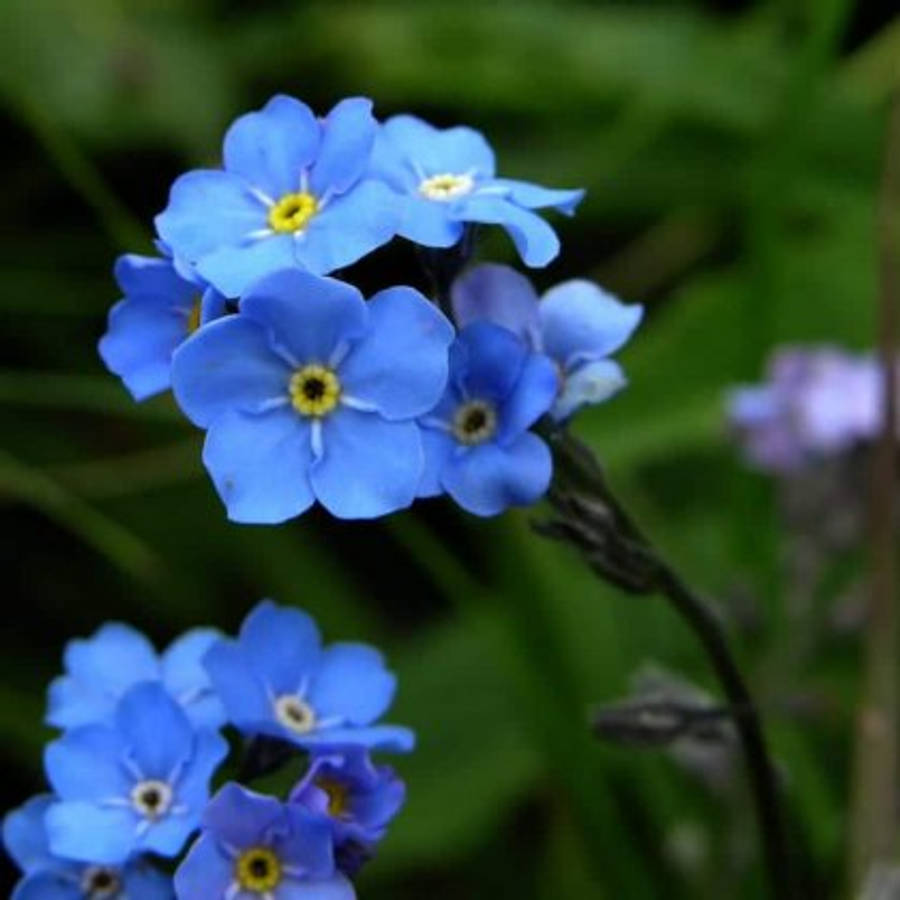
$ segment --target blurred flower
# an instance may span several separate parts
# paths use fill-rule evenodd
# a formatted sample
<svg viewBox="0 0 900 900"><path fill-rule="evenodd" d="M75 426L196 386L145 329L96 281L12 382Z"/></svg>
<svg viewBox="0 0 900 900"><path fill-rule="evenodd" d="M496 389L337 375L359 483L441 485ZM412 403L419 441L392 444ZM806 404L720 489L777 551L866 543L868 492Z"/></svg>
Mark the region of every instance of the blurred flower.
<svg viewBox="0 0 900 900"><path fill-rule="evenodd" d="M258 897L267 900L355 900L355 893L349 881L335 870L331 834L328 823L299 804L284 804L273 798L259 795L230 782L222 788L208 805L203 815L202 833L174 875L178 900L208 900L212 898Z"/></svg>
<svg viewBox="0 0 900 900"><path fill-rule="evenodd" d="M53 856L48 845L44 817L55 798L48 794L34 797L21 807L7 814L3 823L3 841L8 853L23 872L23 877L12 891L11 900L123 900L172 900L174 894L171 879L152 867L142 858L133 858L121 867L73 862Z"/></svg>
<svg viewBox="0 0 900 900"><path fill-rule="evenodd" d="M207 674L201 663L203 655L220 636L218 631L208 628L193 629L176 639L160 657L147 638L132 627L121 623L106 623L91 638L70 640L64 652L65 674L55 679L49 687L46 723L62 728L112 721L118 701L129 688L144 681L160 682L172 697L179 702L190 719L197 726L216 728L225 722L224 710L213 691Z"/></svg>
<svg viewBox="0 0 900 900"><path fill-rule="evenodd" d="M73 729L47 747L45 755L46 774L59 799L48 809L45 819L52 853L72 859L118 866L134 853L148 851L171 857L179 853L189 834L195 829L208 798L210 777L227 752L227 744L214 730L194 730L182 709L158 683L148 682L132 687L117 704L114 723L87 725Z"/></svg>
<svg viewBox="0 0 900 900"><path fill-rule="evenodd" d="M583 196L584 190L552 190L525 182L495 177L494 153L482 135L466 126L440 130L413 116L401 115L387 120L378 132L369 172L388 183L403 199L403 214L398 233L424 246L449 247L461 240L465 223L499 224L508 232L523 260L530 266L544 266L558 255L559 239L551 227L531 210L550 207L571 216Z"/></svg>
<svg viewBox="0 0 900 900"><path fill-rule="evenodd" d="M842 453L858 443L878 436L883 416L883 389L881 368L872 357L852 355L830 347L804 349L787 347L774 354L768 366L768 382L763 385L737 388L730 393L728 415L750 463L764 470L790 472L815 459Z"/></svg>
<svg viewBox="0 0 900 900"><path fill-rule="evenodd" d="M407 728L372 724L389 708L396 688L396 677L386 669L382 655L369 645L340 642L324 649L314 619L300 610L276 606L270 601L262 601L246 616L236 640L221 640L208 653L204 661L231 721L242 731L285 739L305 748L357 745L399 751L412 750L414 736Z"/></svg>
<svg viewBox="0 0 900 900"><path fill-rule="evenodd" d="M377 127L367 98L351 98L339 102L324 119L318 119L306 105L291 97L280 95L273 97L262 110L239 117L224 136L224 170L195 170L179 177L172 187L168 207L155 219L159 233L177 254L195 266L200 274L230 298L239 296L256 280L276 270L296 266L322 275L354 262L393 237L400 217L395 195L380 181L361 177L368 164Z"/></svg>
<svg viewBox="0 0 900 900"><path fill-rule="evenodd" d="M624 304L595 284L585 280L573 280L562 283L547 291L540 300L529 280L510 267L494 264L485 264L473 268L456 280L452 288L452 302L457 324L462 327L474 321L487 320L507 328L526 341L534 351L546 354L556 363L560 379L559 393L550 414L559 421L567 419L583 405L604 402L627 383L619 364L606 358L624 345L640 322L643 314L643 306Z"/></svg>
<svg viewBox="0 0 900 900"><path fill-rule="evenodd" d="M312 756L309 770L303 779L291 792L290 801L302 804L312 811L327 818L331 825L339 868L351 877L370 856L374 847L384 836L387 826L402 807L405 800L405 785L388 766L375 766L364 747L345 747L340 749L318 751Z"/></svg>
<svg viewBox="0 0 900 900"><path fill-rule="evenodd" d="M558 384L557 373L547 356L530 353L523 342L508 330L490 322L475 322L462 330L451 349L449 386L437 406L420 420L425 451L425 473L419 488L419 496L434 496L446 491L464 509L481 516L496 515L511 505L526 505L535 502L548 488L552 472L552 458L546 443L528 430L553 404Z"/></svg>
<svg viewBox="0 0 900 900"><path fill-rule="evenodd" d="M127 254L118 258L114 271L116 281L125 296L110 309L107 330L99 342L99 352L108 369L118 375L136 400L140 401L169 388L172 351L203 324L225 314L225 298L195 276L190 278L184 267L168 259Z"/></svg>
<svg viewBox="0 0 900 900"><path fill-rule="evenodd" d="M381 291L368 304L350 284L287 269L258 282L242 301L240 314L210 324L177 350L173 363L174 395L194 424L208 429L203 458L233 522L278 523L304 512L317 500L338 518L372 518L404 508L413 501L423 466L421 439L414 419L435 405L447 379L447 349L453 338L453 327L436 308L410 287L396 287Z"/></svg>

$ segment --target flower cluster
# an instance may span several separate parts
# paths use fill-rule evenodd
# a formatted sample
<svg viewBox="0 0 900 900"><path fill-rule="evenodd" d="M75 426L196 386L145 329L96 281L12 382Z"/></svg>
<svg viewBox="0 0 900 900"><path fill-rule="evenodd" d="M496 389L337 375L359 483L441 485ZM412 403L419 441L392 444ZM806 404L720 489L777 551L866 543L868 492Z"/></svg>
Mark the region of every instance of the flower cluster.
<svg viewBox="0 0 900 900"><path fill-rule="evenodd" d="M446 493L472 514L493 515L512 505L532 504L547 490L553 466L548 448L531 429L542 418L562 424L582 405L603 401L624 384L623 372L608 357L626 341L641 318L641 307L624 305L588 281L570 281L539 298L525 277L506 267L488 264L465 271L475 226L499 225L508 233L526 266L546 266L560 251L559 237L536 210L551 209L571 215L582 198L582 190L556 190L497 176L494 153L482 135L466 126L440 130L408 114L377 122L370 101L358 97L341 101L322 119L296 99L277 95L260 110L237 118L225 135L221 168L192 171L175 180L166 209L155 220L160 258L122 257L115 270L124 298L113 307L99 352L138 401L170 387L187 418L206 431L203 461L233 522L277 523L299 515L317 502L338 518L373 518L407 507L417 498ZM423 247L433 280L446 282L431 301L408 285L389 286L368 298L334 274L399 235Z"/></svg>
<svg viewBox="0 0 900 900"><path fill-rule="evenodd" d="M816 460L837 455L877 436L884 420L884 370L872 356L853 355L831 347L803 348L788 347L777 351L768 364L768 381L762 385L737 387L729 396L728 416L749 462L759 469L783 473L792 472Z"/></svg>
<svg viewBox="0 0 900 900"><path fill-rule="evenodd" d="M375 649L359 643L322 644L315 622L305 613L265 601L250 612L234 640L208 628L188 632L159 656L144 636L122 623L107 624L89 639L71 641L64 654L64 673L49 686L47 721L63 730L45 749L44 767L52 792L34 797L4 818L3 844L23 873L13 900L200 900L254 895L279 900L354 900L353 877L371 855L405 800L405 786L391 768L372 761L372 750L410 751L415 743L412 731L378 722L392 701L397 681ZM303 753L306 771L283 799L258 793L229 780L210 798L212 781L229 753L220 728L230 724L246 737L246 756L239 770L245 781ZM176 860L199 831L172 878L165 860Z"/></svg>

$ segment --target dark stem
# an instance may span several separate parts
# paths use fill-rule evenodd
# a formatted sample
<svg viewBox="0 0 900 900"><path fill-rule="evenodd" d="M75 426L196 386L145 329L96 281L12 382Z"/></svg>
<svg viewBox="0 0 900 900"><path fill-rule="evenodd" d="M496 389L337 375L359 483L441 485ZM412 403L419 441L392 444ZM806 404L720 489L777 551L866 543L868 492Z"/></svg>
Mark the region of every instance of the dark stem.
<svg viewBox="0 0 900 900"><path fill-rule="evenodd" d="M598 575L631 593L657 593L666 597L699 639L712 665L726 698L743 747L773 899L788 900L792 897L786 836L781 811L776 773L767 748L757 709L728 645L721 622L704 600L689 588L657 552L611 493L601 469L590 450L563 429L547 435L554 450L556 476L548 497L557 515L550 521L537 525L539 533L575 545Z"/></svg>

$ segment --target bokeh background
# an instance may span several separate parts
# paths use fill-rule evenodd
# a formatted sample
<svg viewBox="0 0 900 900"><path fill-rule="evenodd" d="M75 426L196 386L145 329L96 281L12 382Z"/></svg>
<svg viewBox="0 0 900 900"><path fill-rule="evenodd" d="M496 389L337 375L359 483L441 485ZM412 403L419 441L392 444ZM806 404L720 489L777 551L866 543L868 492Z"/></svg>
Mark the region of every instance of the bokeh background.
<svg viewBox="0 0 900 900"><path fill-rule="evenodd" d="M162 645L186 627L207 622L231 630L262 595L314 613L330 639L363 639L383 646L401 679L392 719L417 728L421 747L397 764L409 783L409 804L358 887L365 900L510 896L525 900L765 897L754 825L734 747L726 740L641 752L598 742L587 734L588 710L651 680L715 689L694 639L660 599L628 597L594 580L572 553L532 534L540 508L481 522L437 501L374 524L339 523L315 512L279 528L230 526L199 462L201 436L181 419L168 396L137 406L99 361L95 347L116 292L109 270L118 252L149 250L149 226L177 173L215 160L229 120L283 90L323 111L346 94L370 95L380 116L409 110L442 125L469 123L490 135L505 174L552 185L589 188L577 218L558 222L564 249L557 262L533 275L541 287L581 274L648 308L647 321L621 357L632 382L626 393L582 416L576 429L602 457L619 494L692 582L715 596L758 695L785 780L803 897L844 897L852 724L860 683L859 581L865 555L852 543L803 569L811 539L781 487L744 467L723 422L723 392L734 382L756 380L776 343L823 341L864 349L875 342L877 267L875 213L888 94L896 84L900 29L887 4L834 0L631 2L365 3L214 0L2 0L0 7L0 232L0 506L3 625L0 643L0 795L5 810L42 788L43 694L66 641L114 618L133 622ZM367 288L421 281L411 248L396 241L351 273ZM480 248L484 257L513 261L506 238L493 234Z"/></svg>

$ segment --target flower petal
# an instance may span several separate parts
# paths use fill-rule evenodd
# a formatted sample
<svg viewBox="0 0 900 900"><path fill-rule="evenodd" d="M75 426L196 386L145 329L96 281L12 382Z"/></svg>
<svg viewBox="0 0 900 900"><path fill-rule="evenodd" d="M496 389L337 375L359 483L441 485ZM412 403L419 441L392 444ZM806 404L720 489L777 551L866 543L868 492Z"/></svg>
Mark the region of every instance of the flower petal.
<svg viewBox="0 0 900 900"><path fill-rule="evenodd" d="M401 215L401 206L397 195L384 183L370 178L357 183L345 193L332 199L310 222L295 244L296 257L300 265L317 274L324 274L349 265L386 243L397 234Z"/></svg>
<svg viewBox="0 0 900 900"><path fill-rule="evenodd" d="M299 366L309 363L327 364L339 346L357 339L367 331L369 313L361 293L354 287L344 282L293 269L276 272L255 284L241 302L242 314L268 328L270 345L281 348Z"/></svg>
<svg viewBox="0 0 900 900"><path fill-rule="evenodd" d="M225 720L224 710L214 692L202 660L206 653L223 636L214 628L197 628L188 631L173 642L164 653L162 659L162 679L169 693L181 703L194 725L215 728L221 726Z"/></svg>
<svg viewBox="0 0 900 900"><path fill-rule="evenodd" d="M444 470L442 476L444 487L457 503L469 512L483 516L495 515L512 505L528 505L537 501L549 487L552 471L552 458L549 450L542 440L530 432L526 432L507 447L485 443L456 458Z"/></svg>
<svg viewBox="0 0 900 900"><path fill-rule="evenodd" d="M85 725L67 732L46 747L44 755L44 766L47 777L56 794L64 800L92 800L126 796L132 785L132 780L121 767L121 761L127 753L128 749L125 739L111 727L104 725Z"/></svg>
<svg viewBox="0 0 900 900"><path fill-rule="evenodd" d="M471 128L460 126L442 130L434 127L422 120L409 115L400 115L388 119L382 127L385 138L405 157L421 170L424 177L440 174L461 174L468 173L483 178L491 178L495 170L495 160L493 151L482 134Z"/></svg>
<svg viewBox="0 0 900 900"><path fill-rule="evenodd" d="M382 654L370 646L350 643L337 643L330 646L323 652L319 668L310 687L309 699L320 718L338 717L347 723L355 725L368 725L380 717L390 707L396 688L396 677L387 669Z"/></svg>
<svg viewBox="0 0 900 900"><path fill-rule="evenodd" d="M59 872L51 871L41 871L19 881L11 896L11 900L84 900L84 896L78 883Z"/></svg>
<svg viewBox="0 0 900 900"><path fill-rule="evenodd" d="M396 287L384 290L375 295L369 303L370 323L369 333L356 344L340 367L340 380L347 394L375 406L381 415L390 420L407 419L425 413L437 403L446 385L448 366L448 348L454 337L453 327L442 313L416 290L408 287Z"/></svg>
<svg viewBox="0 0 900 900"><path fill-rule="evenodd" d="M210 781L217 768L228 754L228 744L217 732L204 729L196 733L194 751L188 766L178 779L177 786L177 801L179 805L187 806L192 813L192 821L198 819L209 798Z"/></svg>
<svg viewBox="0 0 900 900"><path fill-rule="evenodd" d="M266 235L242 238L239 242L224 244L205 255L197 264L198 271L226 296L234 298L241 296L258 280L273 272L283 269L298 267L293 235L282 233L272 233Z"/></svg>
<svg viewBox="0 0 900 900"><path fill-rule="evenodd" d="M451 363L453 369L462 371L461 381L467 395L474 398L489 399L499 402L503 401L515 387L529 354L523 342L511 332L490 322L478 321L467 326L460 331L457 341L458 352L454 355L459 361L458 365Z"/></svg>
<svg viewBox="0 0 900 900"><path fill-rule="evenodd" d="M258 730L261 724L272 719L273 713L270 699L261 680L255 676L244 653L234 642L223 640L212 647L204 658L204 663L215 689L225 708L228 720L242 730L252 732Z"/></svg>
<svg viewBox="0 0 900 900"><path fill-rule="evenodd" d="M224 168L230 173L238 175L276 201L284 195L301 190L301 174L313 161L319 148L320 130L316 117L307 105L287 95L275 95L261 110L243 115L232 124L225 137L223 150Z"/></svg>
<svg viewBox="0 0 900 900"><path fill-rule="evenodd" d="M229 411L217 417L209 428L203 450L203 461L226 508L230 521L260 524L275 524L300 515L313 504L314 498L309 482L308 470L312 460L309 424L289 406L256 415Z"/></svg>
<svg viewBox="0 0 900 900"><path fill-rule="evenodd" d="M223 850L216 839L208 834L202 834L193 844L174 875L174 884L177 897L183 900L198 900L198 898L225 898L234 879L234 862Z"/></svg>
<svg viewBox="0 0 900 900"><path fill-rule="evenodd" d="M560 247L559 239L554 230L538 215L500 196L472 194L454 207L454 215L461 221L501 225L507 231L526 265L533 267L544 267L558 255Z"/></svg>
<svg viewBox="0 0 900 900"><path fill-rule="evenodd" d="M484 185L481 190L487 193L499 191L517 205L530 209L551 207L567 215L572 215L586 193L583 189L552 189L522 181L500 178L496 178Z"/></svg>
<svg viewBox="0 0 900 900"><path fill-rule="evenodd" d="M198 426L207 427L224 412L238 410L256 412L273 398L287 398L291 371L289 365L272 350L265 329L250 317L239 314L220 319L200 329L178 348L172 360L172 380L175 397L183 412Z"/></svg>
<svg viewBox="0 0 900 900"><path fill-rule="evenodd" d="M444 490L441 480L441 473L456 452L458 445L454 438L447 431L423 425L420 430L424 456L424 465L423 474L417 490L417 497L433 497L442 494Z"/></svg>
<svg viewBox="0 0 900 900"><path fill-rule="evenodd" d="M549 358L541 354L529 354L521 370L520 376L513 390L504 402L499 412L499 425L497 441L504 446L515 440L544 414L549 411L556 398L559 386L559 376L556 368Z"/></svg>
<svg viewBox="0 0 900 900"><path fill-rule="evenodd" d="M465 227L463 223L452 218L449 204L423 198L416 193L400 198L400 218L398 226L398 233L409 240L424 246L443 248L450 247L458 243L463 235Z"/></svg>
<svg viewBox="0 0 900 900"><path fill-rule="evenodd" d="M412 422L388 422L375 413L363 413L343 406L323 422L323 454L311 467L310 478L316 497L332 514L340 518L373 518L407 507L412 503L422 472L424 463L418 427Z"/></svg>
<svg viewBox="0 0 900 900"><path fill-rule="evenodd" d="M223 246L236 246L245 240L247 235L267 227L267 210L262 201L253 196L246 182L238 176L217 170L195 170L181 176L173 183L167 208L154 219L160 235L176 254L193 264L197 263L202 257Z"/></svg>
<svg viewBox="0 0 900 900"><path fill-rule="evenodd" d="M276 851L288 864L302 870L304 874L303 881L324 879L334 874L334 862L332 832L329 821L299 804L288 803L284 809L288 829L283 838L276 842Z"/></svg>
<svg viewBox="0 0 900 900"><path fill-rule="evenodd" d="M72 640L67 644L64 655L64 667L72 677L84 682L101 684L113 694L118 694L138 680L151 680L159 677L159 664L155 649L149 640L137 630L123 623L112 622L104 625L89 638Z"/></svg>
<svg viewBox="0 0 900 900"><path fill-rule="evenodd" d="M203 814L203 828L220 840L237 849L247 848L265 842L267 836L277 836L286 832L287 825L283 806L277 799L250 791L235 783L229 782L220 789L207 806Z"/></svg>
<svg viewBox="0 0 900 900"><path fill-rule="evenodd" d="M339 194L345 192L360 178L367 167L378 126L372 114L372 101L366 98L356 97L343 100L337 104L321 122L322 138L318 155L310 175L310 186L315 196L322 196L328 189Z"/></svg>
<svg viewBox="0 0 900 900"><path fill-rule="evenodd" d="M123 874L124 892L129 900L174 900L172 879L149 863L139 860L126 866Z"/></svg>
<svg viewBox="0 0 900 900"><path fill-rule="evenodd" d="M602 403L626 385L627 380L620 366L612 360L599 360L578 366L564 377L563 388L552 409L552 415L558 422L568 418L582 405Z"/></svg>
<svg viewBox="0 0 900 900"><path fill-rule="evenodd" d="M296 743L307 748L337 748L349 746L362 746L374 751L397 752L405 753L413 750L416 742L415 735L409 728L390 725L374 725L362 727L338 727L312 732L296 738Z"/></svg>
<svg viewBox="0 0 900 900"><path fill-rule="evenodd" d="M451 290L451 299L457 324L461 327L478 320L488 320L511 331L532 347L538 350L538 295L528 279L511 267L497 264L482 264L471 269L456 279Z"/></svg>
<svg viewBox="0 0 900 900"><path fill-rule="evenodd" d="M53 865L54 860L49 850L44 823L44 815L55 798L50 794L42 794L30 798L23 806L9 812L3 819L2 834L3 844L7 852L25 874Z"/></svg>
<svg viewBox="0 0 900 900"><path fill-rule="evenodd" d="M351 882L342 875L337 874L327 880L312 881L287 879L280 885L278 894L279 900L356 900L356 894Z"/></svg>
<svg viewBox="0 0 900 900"><path fill-rule="evenodd" d="M137 818L131 810L123 807L105 807L82 801L55 803L47 812L45 819L50 846L54 854L63 858L95 864L116 865L123 863L130 855L138 842L137 827Z"/></svg>
<svg viewBox="0 0 900 900"><path fill-rule="evenodd" d="M624 304L594 283L584 280L572 280L558 285L547 292L540 301L539 310L545 351L567 369L581 362L599 359L616 351L627 341L641 320L643 313L643 306Z"/></svg>
<svg viewBox="0 0 900 900"><path fill-rule="evenodd" d="M198 286L180 275L172 260L133 254L124 254L117 258L114 267L114 276L119 287L126 296L154 296L158 298L169 298L171 303L189 303L198 290Z"/></svg>

